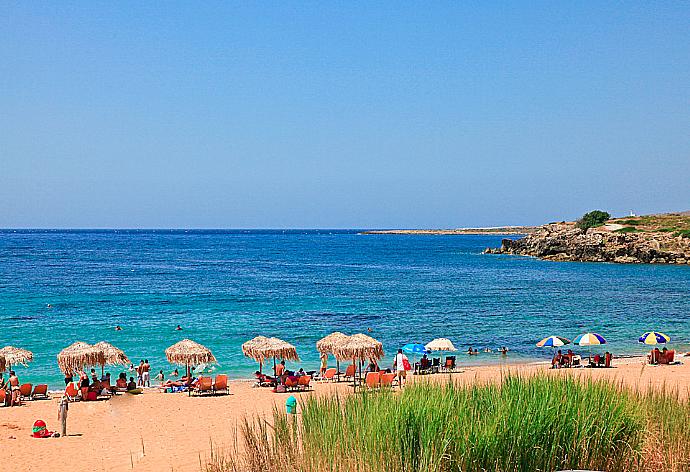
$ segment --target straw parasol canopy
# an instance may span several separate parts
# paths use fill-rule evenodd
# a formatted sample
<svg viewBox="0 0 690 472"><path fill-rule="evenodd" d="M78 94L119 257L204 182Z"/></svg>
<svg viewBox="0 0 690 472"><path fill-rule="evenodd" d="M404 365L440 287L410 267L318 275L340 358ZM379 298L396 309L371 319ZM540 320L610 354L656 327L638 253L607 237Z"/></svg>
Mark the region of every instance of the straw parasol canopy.
<svg viewBox="0 0 690 472"><path fill-rule="evenodd" d="M169 362L173 364L184 365L188 366L192 365L194 366L204 364L217 363L217 360L210 350L204 346L188 339L185 339L169 347L165 351L166 357Z"/></svg>
<svg viewBox="0 0 690 472"><path fill-rule="evenodd" d="M267 338L262 336L258 336L242 345L242 350L245 356L262 363L267 359L274 358L278 358L293 361L299 361L300 359L295 346L287 342L275 337Z"/></svg>
<svg viewBox="0 0 690 472"><path fill-rule="evenodd" d="M33 353L27 350L11 346L6 346L0 350L0 356L3 356L7 365L11 367L13 365L22 365L27 366L27 364L33 360Z"/></svg>
<svg viewBox="0 0 690 472"><path fill-rule="evenodd" d="M90 366L103 365L105 361L105 357L103 351L95 347L84 342L76 342L64 349L57 355L57 359L59 367L63 373L73 373L84 368L86 366Z"/></svg>
<svg viewBox="0 0 690 472"><path fill-rule="evenodd" d="M317 350L322 354L332 354L335 348L348 340L350 337L340 332L334 332L317 341L316 346Z"/></svg>
<svg viewBox="0 0 690 472"><path fill-rule="evenodd" d="M424 346L427 351L441 351L452 352L457 350L453 344L449 339L445 338L436 338Z"/></svg>
<svg viewBox="0 0 690 472"><path fill-rule="evenodd" d="M94 346L102 351L104 355L104 363L108 365L128 365L132 362L129 359L122 350L104 341L94 344Z"/></svg>
<svg viewBox="0 0 690 472"><path fill-rule="evenodd" d="M1 353L0 356L0 372L4 372L6 368L6 363L5 358Z"/></svg>
<svg viewBox="0 0 690 472"><path fill-rule="evenodd" d="M384 355L382 343L371 337L360 333L349 337L342 343L335 346L333 353L338 361L349 360L381 359Z"/></svg>
<svg viewBox="0 0 690 472"><path fill-rule="evenodd" d="M101 366L103 371L105 365L124 365L126 366L130 364L130 360L123 351L107 342L102 341L95 344L94 347L102 351L104 355L104 362Z"/></svg>

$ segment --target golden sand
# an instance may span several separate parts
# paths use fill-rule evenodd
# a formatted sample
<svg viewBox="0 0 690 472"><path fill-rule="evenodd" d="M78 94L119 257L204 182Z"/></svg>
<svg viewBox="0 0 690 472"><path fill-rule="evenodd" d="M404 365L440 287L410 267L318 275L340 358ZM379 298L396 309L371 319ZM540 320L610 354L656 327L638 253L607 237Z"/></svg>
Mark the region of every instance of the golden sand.
<svg viewBox="0 0 690 472"><path fill-rule="evenodd" d="M13 470L32 471L60 470L105 471L200 471L212 448L220 449L231 446L235 440L235 426L247 415L271 415L274 406L282 409L288 395L272 393L268 388L252 388L251 382L230 382L231 395L214 397L190 397L185 393L163 394L152 389L139 396L119 395L107 401L74 403L70 405L68 438L35 439L30 437L33 421L43 419L51 430L59 429L57 418L57 400L33 401L16 408L0 408L0 447L3 451L3 464ZM555 374L608 379L637 388L665 385L669 388L678 388L684 396L688 395L690 384L690 364L670 366L645 366L641 358L617 360L613 369L563 369ZM468 367L461 373L453 374L452 378L466 383L496 381L507 371L529 374L547 369L549 365L543 364ZM314 391L295 395L328 395L336 392L351 392L352 388L345 384L316 383ZM415 377L414 381L446 381L447 375Z"/></svg>

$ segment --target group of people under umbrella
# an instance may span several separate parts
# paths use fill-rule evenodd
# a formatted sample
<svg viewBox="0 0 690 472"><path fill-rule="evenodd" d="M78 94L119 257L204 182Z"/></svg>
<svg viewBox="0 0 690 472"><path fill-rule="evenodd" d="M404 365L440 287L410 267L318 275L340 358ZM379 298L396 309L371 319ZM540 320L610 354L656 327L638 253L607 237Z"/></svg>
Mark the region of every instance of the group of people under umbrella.
<svg viewBox="0 0 690 472"><path fill-rule="evenodd" d="M557 348L572 344L589 348L589 366L593 367L597 367L601 366L610 367L613 356L609 351L602 355L592 355L593 346L599 346L607 343L606 339L601 335L596 333L585 333L579 335L573 340L560 336L549 336L536 343L536 347L549 347L555 350ZM580 364L579 359L571 350L564 354L559 349L554 355L552 359L552 367L556 368L563 367L569 367ZM644 333L639 337L638 342L647 345L654 345L665 344L671 341L669 336L661 332L649 331ZM651 364L662 363L672 363L673 359L674 351L669 351L665 348L661 351L656 347L647 358Z"/></svg>

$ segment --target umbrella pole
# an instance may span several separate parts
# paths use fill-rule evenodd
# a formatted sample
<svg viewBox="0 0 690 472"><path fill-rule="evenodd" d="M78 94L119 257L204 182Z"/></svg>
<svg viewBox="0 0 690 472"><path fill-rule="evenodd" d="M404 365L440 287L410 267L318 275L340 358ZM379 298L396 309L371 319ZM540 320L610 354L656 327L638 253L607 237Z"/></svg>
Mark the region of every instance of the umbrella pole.
<svg viewBox="0 0 690 472"><path fill-rule="evenodd" d="M340 380L339 360L337 359L336 359L336 367L337 373L336 372L337 379L338 384Z"/></svg>

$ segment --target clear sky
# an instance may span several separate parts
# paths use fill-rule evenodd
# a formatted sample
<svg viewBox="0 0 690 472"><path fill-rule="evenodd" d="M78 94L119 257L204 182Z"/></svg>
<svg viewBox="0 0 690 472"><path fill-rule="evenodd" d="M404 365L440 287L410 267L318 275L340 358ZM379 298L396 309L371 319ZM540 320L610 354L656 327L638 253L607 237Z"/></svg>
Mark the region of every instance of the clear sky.
<svg viewBox="0 0 690 472"><path fill-rule="evenodd" d="M618 213L690 210L690 3L684 2L233 2L6 2L0 2L0 227L112 227L301 228L446 227L536 223L573 218L596 207Z"/></svg>

